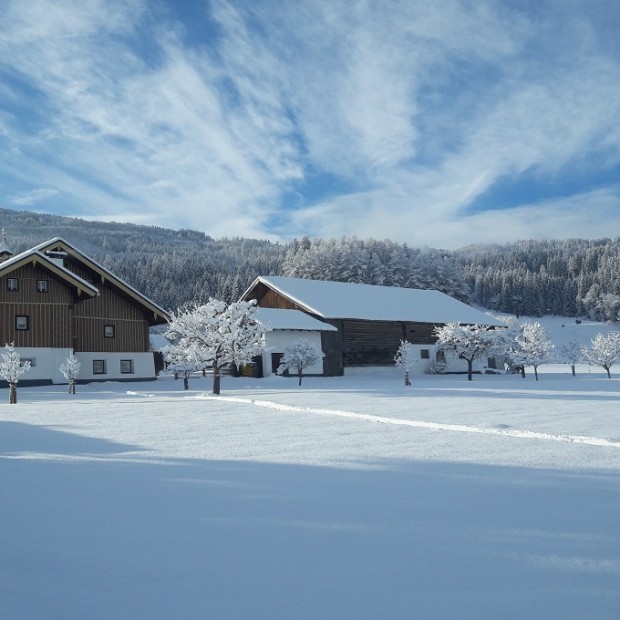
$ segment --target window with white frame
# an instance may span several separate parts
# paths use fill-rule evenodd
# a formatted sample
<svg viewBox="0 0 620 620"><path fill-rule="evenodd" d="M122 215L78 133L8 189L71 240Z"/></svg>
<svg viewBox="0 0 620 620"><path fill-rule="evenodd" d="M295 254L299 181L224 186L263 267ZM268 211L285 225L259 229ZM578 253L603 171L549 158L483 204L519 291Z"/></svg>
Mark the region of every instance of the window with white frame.
<svg viewBox="0 0 620 620"><path fill-rule="evenodd" d="M124 360L120 360L120 372L123 374L133 374L134 372L134 367L133 360L131 359L122 359Z"/></svg>
<svg viewBox="0 0 620 620"><path fill-rule="evenodd" d="M107 324L109 325L104 325L104 337L107 338L114 338L115 336L115 326L113 325Z"/></svg>
<svg viewBox="0 0 620 620"><path fill-rule="evenodd" d="M48 280L37 280L37 292L42 293L46 293L48 292L49 284Z"/></svg>
<svg viewBox="0 0 620 620"><path fill-rule="evenodd" d="M19 279L17 278L7 278L7 291L16 292L19 290Z"/></svg>
<svg viewBox="0 0 620 620"><path fill-rule="evenodd" d="M96 359L94 360L93 361L93 375L99 375L106 374L106 360Z"/></svg>

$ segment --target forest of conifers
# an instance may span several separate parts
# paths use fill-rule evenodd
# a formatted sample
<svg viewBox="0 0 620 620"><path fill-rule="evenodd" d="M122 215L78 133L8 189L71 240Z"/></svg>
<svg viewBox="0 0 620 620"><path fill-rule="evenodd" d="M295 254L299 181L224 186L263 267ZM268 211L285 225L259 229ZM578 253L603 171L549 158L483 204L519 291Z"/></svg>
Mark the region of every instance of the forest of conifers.
<svg viewBox="0 0 620 620"><path fill-rule="evenodd" d="M189 302L214 297L228 301L236 300L257 275L278 275L417 288L436 288L462 300L504 313L535 316L558 314L566 316L586 316L605 321L620 321L620 238L595 240L521 241L500 245L473 245L454 251L413 248L389 241L363 240L352 237L325 240L304 238L287 244L244 238L213 239L203 233L190 230L174 230L129 224L93 222L72 218L0 209L0 225L14 254L54 237L62 237L165 308L173 310Z"/></svg>

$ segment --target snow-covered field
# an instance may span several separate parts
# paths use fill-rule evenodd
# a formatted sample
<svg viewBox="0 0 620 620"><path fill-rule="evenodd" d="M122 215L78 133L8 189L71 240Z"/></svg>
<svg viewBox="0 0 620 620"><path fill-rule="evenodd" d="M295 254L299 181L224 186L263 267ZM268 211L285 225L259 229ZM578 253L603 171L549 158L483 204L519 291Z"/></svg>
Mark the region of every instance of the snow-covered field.
<svg viewBox="0 0 620 620"><path fill-rule="evenodd" d="M602 371L580 367L574 379L566 366L541 367L541 381L515 376L477 376L470 384L461 376L415 376L413 388L404 388L400 377L306 378L299 389L295 379L224 379L221 399L208 396L209 378L192 378L189 393L170 378L150 383L80 385L74 397L61 386L18 389L18 405L8 406L6 390L0 390L0 616L3 620L26 619L270 619L615 619L620 617L620 374L609 380Z"/></svg>

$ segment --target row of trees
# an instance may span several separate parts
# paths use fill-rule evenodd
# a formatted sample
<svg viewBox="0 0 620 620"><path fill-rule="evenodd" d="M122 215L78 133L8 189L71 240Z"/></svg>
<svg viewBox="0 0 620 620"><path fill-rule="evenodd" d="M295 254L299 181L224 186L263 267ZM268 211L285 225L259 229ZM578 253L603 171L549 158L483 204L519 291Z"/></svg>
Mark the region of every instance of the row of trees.
<svg viewBox="0 0 620 620"><path fill-rule="evenodd" d="M464 325L457 323L452 323L436 328L437 344L438 351L465 361L468 367L468 380L472 380L474 361L498 355L505 357L510 367L519 371L525 377L525 368L529 366L533 368L536 380L538 380L538 366L555 360L553 353L554 347L544 328L538 322L530 321L520 322L516 319L507 319L508 328L499 330L480 325ZM611 332L606 334L597 334L588 345L579 345L573 342L562 346L558 352L571 365L573 376L575 373L575 364L581 361L604 368L611 379L610 369L620 357L620 332Z"/></svg>
<svg viewBox="0 0 620 620"><path fill-rule="evenodd" d="M5 351L0 357L0 378L4 379L9 385L9 404L17 404L17 386L22 376L31 369L31 362L27 360L22 361L21 357L12 344L5 345ZM81 365L72 352L67 359L60 365L59 370L68 382L69 390L69 394L75 394L75 386Z"/></svg>

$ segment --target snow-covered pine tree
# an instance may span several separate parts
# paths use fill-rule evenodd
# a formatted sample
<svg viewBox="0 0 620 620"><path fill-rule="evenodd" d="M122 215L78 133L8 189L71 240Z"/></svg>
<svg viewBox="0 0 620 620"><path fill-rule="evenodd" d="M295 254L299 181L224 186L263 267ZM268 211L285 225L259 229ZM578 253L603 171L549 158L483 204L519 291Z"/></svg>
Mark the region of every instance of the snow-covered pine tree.
<svg viewBox="0 0 620 620"><path fill-rule="evenodd" d="M308 340L302 338L289 343L285 346L283 355L277 370L277 374L282 374L286 371L294 370L298 377L298 385L302 385L302 378L304 369L316 364L320 362L324 357L324 353Z"/></svg>
<svg viewBox="0 0 620 620"><path fill-rule="evenodd" d="M68 382L68 394L76 394L76 380L80 371L81 365L72 351L65 361L61 363L59 369L61 373Z"/></svg>
<svg viewBox="0 0 620 620"><path fill-rule="evenodd" d="M22 362L19 353L14 349L13 344L5 344L5 351L0 357L0 378L6 380L9 385L9 404L17 404L17 385L20 379L30 368L30 361L26 361Z"/></svg>

